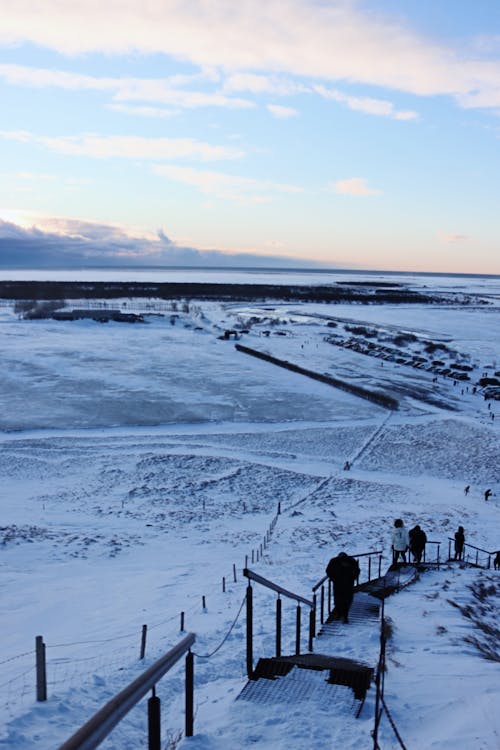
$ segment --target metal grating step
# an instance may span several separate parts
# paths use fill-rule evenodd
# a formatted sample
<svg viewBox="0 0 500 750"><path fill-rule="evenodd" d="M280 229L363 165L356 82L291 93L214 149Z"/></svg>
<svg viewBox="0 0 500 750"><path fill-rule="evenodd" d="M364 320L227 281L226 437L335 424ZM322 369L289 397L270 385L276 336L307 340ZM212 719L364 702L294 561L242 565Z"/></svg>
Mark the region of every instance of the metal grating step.
<svg viewBox="0 0 500 750"><path fill-rule="evenodd" d="M285 706L294 703L313 703L315 707L330 709L334 705L342 710L358 715L363 702L357 699L350 688L328 682L328 672L300 668L293 665L288 674L271 679L264 679L252 680L247 683L236 700L250 701L257 704L281 703Z"/></svg>
<svg viewBox="0 0 500 750"><path fill-rule="evenodd" d="M346 686L352 689L357 700L364 700L372 679L374 671L372 667L353 659L313 653L299 655L287 656L260 659L254 672L253 682L261 679L273 681L285 676L295 667L310 671L327 672L327 683Z"/></svg>

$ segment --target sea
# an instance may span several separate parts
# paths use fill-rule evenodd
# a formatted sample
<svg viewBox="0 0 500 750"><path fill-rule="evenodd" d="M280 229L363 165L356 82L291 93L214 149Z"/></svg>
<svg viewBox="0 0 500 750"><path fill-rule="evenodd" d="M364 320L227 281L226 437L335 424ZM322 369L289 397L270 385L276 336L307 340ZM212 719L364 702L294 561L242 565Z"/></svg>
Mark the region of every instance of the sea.
<svg viewBox="0 0 500 750"><path fill-rule="evenodd" d="M330 285L354 282L401 284L409 288L429 288L439 291L485 295L500 300L500 275L468 274L352 269L285 268L225 267L123 267L51 268L0 268L0 281L69 281L82 282L113 281L148 283L199 283L313 285Z"/></svg>

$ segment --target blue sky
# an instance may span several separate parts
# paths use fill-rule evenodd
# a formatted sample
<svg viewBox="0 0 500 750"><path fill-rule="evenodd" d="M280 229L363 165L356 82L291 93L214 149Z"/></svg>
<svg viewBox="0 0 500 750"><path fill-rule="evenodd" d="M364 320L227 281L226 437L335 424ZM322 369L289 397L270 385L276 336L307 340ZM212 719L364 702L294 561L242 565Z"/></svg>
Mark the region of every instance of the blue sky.
<svg viewBox="0 0 500 750"><path fill-rule="evenodd" d="M289 264L320 263L332 267L500 274L499 228L500 202L500 9L488 0L395 1L319 0L242 0L238 3L221 0L106 0L0 1L0 82L2 101L0 133L0 265L127 263L164 265L187 262Z"/></svg>

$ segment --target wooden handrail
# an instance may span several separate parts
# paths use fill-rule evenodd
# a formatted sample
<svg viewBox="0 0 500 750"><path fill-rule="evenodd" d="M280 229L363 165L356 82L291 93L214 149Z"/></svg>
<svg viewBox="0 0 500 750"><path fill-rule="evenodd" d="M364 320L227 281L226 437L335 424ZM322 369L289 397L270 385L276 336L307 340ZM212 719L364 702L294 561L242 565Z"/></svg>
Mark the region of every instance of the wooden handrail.
<svg viewBox="0 0 500 750"><path fill-rule="evenodd" d="M254 581L278 593L279 594L303 603L312 608L314 607L314 602L294 593L289 591L245 567L242 574L249 579Z"/></svg>
<svg viewBox="0 0 500 750"><path fill-rule="evenodd" d="M93 750L98 747L111 731L121 720L141 699L177 662L191 647L195 641L195 635L190 632L187 636L142 674L108 702L93 716L70 738L61 746L58 750Z"/></svg>

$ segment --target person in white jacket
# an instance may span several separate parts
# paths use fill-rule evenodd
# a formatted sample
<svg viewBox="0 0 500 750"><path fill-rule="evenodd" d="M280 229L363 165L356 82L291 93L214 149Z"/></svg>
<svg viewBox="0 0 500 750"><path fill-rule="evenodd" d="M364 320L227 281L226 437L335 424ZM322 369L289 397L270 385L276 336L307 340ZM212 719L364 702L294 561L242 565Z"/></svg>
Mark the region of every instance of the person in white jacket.
<svg viewBox="0 0 500 750"><path fill-rule="evenodd" d="M404 526L403 519L396 519L394 522L394 527L392 535L393 564L397 563L400 555L403 562L406 562L406 552L409 546L409 532Z"/></svg>

